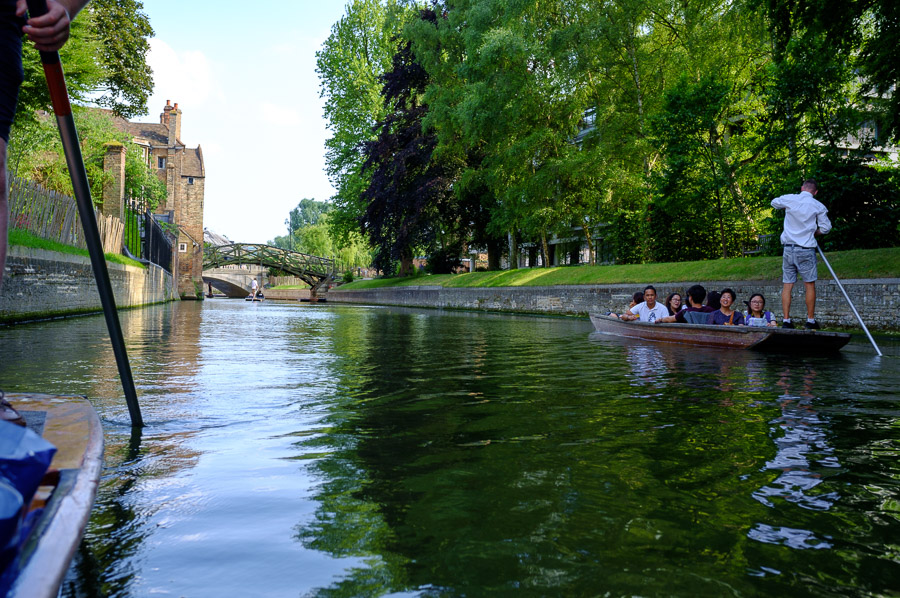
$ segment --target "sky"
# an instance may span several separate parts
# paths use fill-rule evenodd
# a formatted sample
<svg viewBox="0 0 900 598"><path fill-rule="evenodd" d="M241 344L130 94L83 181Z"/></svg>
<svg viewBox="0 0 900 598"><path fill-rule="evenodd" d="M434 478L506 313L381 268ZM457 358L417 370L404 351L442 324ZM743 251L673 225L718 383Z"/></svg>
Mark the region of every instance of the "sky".
<svg viewBox="0 0 900 598"><path fill-rule="evenodd" d="M181 139L187 147L202 147L205 167L204 226L237 242L264 243L286 233L285 219L302 198L328 200L335 192L325 173L324 144L328 137L314 55L327 38L334 23L344 14L345 0L274 0L264 4L195 0L144 0L144 9L154 30L148 61L154 73L154 90L148 102L149 115L130 119L139 122L157 122L167 100L178 103L182 113Z"/></svg>

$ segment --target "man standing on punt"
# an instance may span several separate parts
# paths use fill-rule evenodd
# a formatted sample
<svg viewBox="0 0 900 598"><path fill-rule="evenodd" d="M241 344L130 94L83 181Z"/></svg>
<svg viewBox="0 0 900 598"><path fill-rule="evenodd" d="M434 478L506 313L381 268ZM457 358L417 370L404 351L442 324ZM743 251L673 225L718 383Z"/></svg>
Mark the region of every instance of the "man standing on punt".
<svg viewBox="0 0 900 598"><path fill-rule="evenodd" d="M784 195L772 200L771 205L776 209L785 209L784 230L780 239L783 246L783 287L782 296L783 318L782 328L794 328L790 315L792 289L799 273L805 283L805 299L807 310L807 319L805 327L809 329L819 329L819 325L815 319L815 311L817 270L816 255L817 242L815 237L829 232L832 226L827 216L827 210L823 204L814 198L818 190L817 182L813 179L808 179L803 182L800 193Z"/></svg>

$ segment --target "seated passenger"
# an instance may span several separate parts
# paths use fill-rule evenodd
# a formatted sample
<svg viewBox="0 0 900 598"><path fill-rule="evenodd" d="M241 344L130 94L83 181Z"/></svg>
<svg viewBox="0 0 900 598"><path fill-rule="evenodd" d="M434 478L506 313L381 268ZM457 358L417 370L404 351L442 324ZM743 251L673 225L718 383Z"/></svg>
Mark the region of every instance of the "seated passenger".
<svg viewBox="0 0 900 598"><path fill-rule="evenodd" d="M736 298L736 294L731 288L726 288L721 291L720 298L720 309L712 313L709 323L715 325L744 325L744 315L739 311L735 311L732 307Z"/></svg>
<svg viewBox="0 0 900 598"><path fill-rule="evenodd" d="M709 314L716 310L702 303L708 294L702 285L693 285L687 290L688 306L673 316L669 316L660 320L661 323L697 323L695 322L689 322L686 318L686 314L691 313L696 313Z"/></svg>
<svg viewBox="0 0 900 598"><path fill-rule="evenodd" d="M643 297L645 301L631 308L629 311L622 315L623 320L628 321L639 320L643 322L655 323L660 319L668 316L668 311L666 307L656 302L657 293L655 289L652 285L648 285L644 290Z"/></svg>
<svg viewBox="0 0 900 598"><path fill-rule="evenodd" d="M669 316L673 316L686 307L683 304L681 294L674 292L669 294L665 302L665 306L668 308Z"/></svg>
<svg viewBox="0 0 900 598"><path fill-rule="evenodd" d="M752 295L749 301L747 302L748 310L745 314L745 325L749 326L766 327L776 327L777 323L773 314L769 311L765 311L765 298L761 294L757 293Z"/></svg>
<svg viewBox="0 0 900 598"><path fill-rule="evenodd" d="M627 309L630 310L643 301L643 292L635 292L632 297L631 302ZM606 315L619 318L620 316L614 312L610 312Z"/></svg>
<svg viewBox="0 0 900 598"><path fill-rule="evenodd" d="M706 305L710 307L714 310L718 310L721 306L720 301L720 293L716 291L710 291L707 297Z"/></svg>

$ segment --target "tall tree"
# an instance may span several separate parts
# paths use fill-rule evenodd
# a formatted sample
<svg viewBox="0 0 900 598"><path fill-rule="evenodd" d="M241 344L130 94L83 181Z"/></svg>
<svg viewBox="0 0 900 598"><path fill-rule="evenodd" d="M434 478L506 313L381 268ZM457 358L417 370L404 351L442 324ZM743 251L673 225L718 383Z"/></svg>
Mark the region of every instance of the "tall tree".
<svg viewBox="0 0 900 598"><path fill-rule="evenodd" d="M361 197L366 205L364 213L359 217L359 223L375 252L374 261L375 268L392 273L397 262L401 263L400 274L410 273L414 249L434 249L441 243L442 225L452 213L451 172L445 163L432 159L437 140L435 135L423 131L422 121L427 109L421 98L428 82L427 72L414 58L411 41L401 42L394 56L392 69L380 77L383 83L382 96L387 115L377 125L378 138L364 144L366 159L361 168L370 180ZM420 15L423 20L433 23L438 19L433 11L423 9Z"/></svg>
<svg viewBox="0 0 900 598"><path fill-rule="evenodd" d="M389 69L396 47L396 39L409 13L401 0L351 0L347 3L344 16L332 26L331 33L316 55L321 97L325 100L324 110L328 128L332 135L326 142L326 170L336 190L336 195L331 199L339 209L331 221L336 233L345 237L358 228L357 220L365 208L359 198L368 181L360 171L364 158L361 144L374 138L372 128L387 112L380 95L382 85L378 78Z"/></svg>

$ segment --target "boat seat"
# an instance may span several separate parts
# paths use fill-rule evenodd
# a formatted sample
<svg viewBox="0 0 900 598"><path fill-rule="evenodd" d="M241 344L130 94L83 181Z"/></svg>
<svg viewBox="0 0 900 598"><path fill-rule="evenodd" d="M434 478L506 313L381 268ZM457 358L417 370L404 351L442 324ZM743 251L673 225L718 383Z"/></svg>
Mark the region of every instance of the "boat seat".
<svg viewBox="0 0 900 598"><path fill-rule="evenodd" d="M691 311L693 312L686 312L684 315L685 321L690 324L708 324L710 319L710 313L698 312Z"/></svg>

